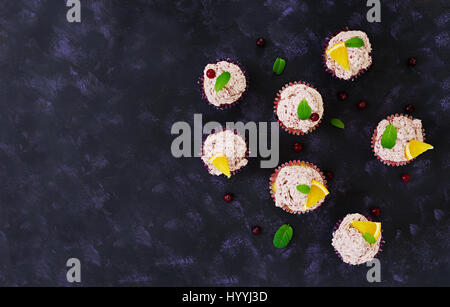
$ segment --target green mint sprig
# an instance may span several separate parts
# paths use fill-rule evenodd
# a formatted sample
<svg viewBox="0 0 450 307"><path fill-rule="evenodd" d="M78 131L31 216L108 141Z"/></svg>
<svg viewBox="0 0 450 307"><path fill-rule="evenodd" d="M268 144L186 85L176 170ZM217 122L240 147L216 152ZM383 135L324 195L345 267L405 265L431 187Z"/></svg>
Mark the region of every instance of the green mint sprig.
<svg viewBox="0 0 450 307"><path fill-rule="evenodd" d="M391 124L389 124L383 133L381 140L381 145L385 148L390 149L394 147L396 142L397 136L397 131L395 127Z"/></svg>
<svg viewBox="0 0 450 307"><path fill-rule="evenodd" d="M215 91L218 92L224 87L226 86L226 85L229 81L231 77L231 74L228 72L223 72L216 80L215 87Z"/></svg>
<svg viewBox="0 0 450 307"><path fill-rule="evenodd" d="M287 224L283 224L277 231L274 236L273 243L273 245L277 248L283 248L287 246L291 240L293 235L293 230L291 226Z"/></svg>
<svg viewBox="0 0 450 307"><path fill-rule="evenodd" d="M372 244L376 243L376 238L375 240L374 236L369 233L367 233L367 232L363 234L363 238L369 243Z"/></svg>
<svg viewBox="0 0 450 307"><path fill-rule="evenodd" d="M349 48L359 48L363 46L364 46L364 42L361 38L357 37L353 37L345 41L345 46Z"/></svg>
<svg viewBox="0 0 450 307"><path fill-rule="evenodd" d="M281 75L283 72L286 65L286 61L285 60L281 58L277 58L274 63L273 66L273 72L277 75Z"/></svg>
<svg viewBox="0 0 450 307"><path fill-rule="evenodd" d="M345 128L345 126L343 122L339 119L335 118L332 118L330 121L331 125L332 125L338 128L343 129Z"/></svg>
<svg viewBox="0 0 450 307"><path fill-rule="evenodd" d="M298 191L304 194L309 194L310 190L310 187L308 185L302 184L301 185L297 185L297 187L296 187Z"/></svg>
<svg viewBox="0 0 450 307"><path fill-rule="evenodd" d="M311 114L311 109L306 100L307 99L303 99L298 106L297 112L299 119L304 120L309 119Z"/></svg>

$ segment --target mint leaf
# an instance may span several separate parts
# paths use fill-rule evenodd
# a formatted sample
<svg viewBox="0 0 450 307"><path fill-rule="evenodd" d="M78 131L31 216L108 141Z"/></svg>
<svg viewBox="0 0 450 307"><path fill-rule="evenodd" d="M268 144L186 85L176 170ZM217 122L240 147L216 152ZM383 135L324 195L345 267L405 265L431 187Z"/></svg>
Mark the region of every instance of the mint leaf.
<svg viewBox="0 0 450 307"><path fill-rule="evenodd" d="M277 58L274 63L273 68L273 72L278 75L281 75L284 70L286 63L286 61L285 60L281 58Z"/></svg>
<svg viewBox="0 0 450 307"><path fill-rule="evenodd" d="M228 83L231 77L230 73L228 72L223 72L216 80L215 87L215 91L218 92Z"/></svg>
<svg viewBox="0 0 450 307"><path fill-rule="evenodd" d="M298 107L297 112L299 119L304 120L309 119L309 118L311 114L311 108L310 108L306 99L303 99L300 103Z"/></svg>
<svg viewBox="0 0 450 307"><path fill-rule="evenodd" d="M291 240L293 234L293 230L291 226L287 224L283 224L277 231L274 236L273 243L273 245L277 248L283 248L287 246Z"/></svg>
<svg viewBox="0 0 450 307"><path fill-rule="evenodd" d="M397 131L395 127L391 124L389 124L383 133L381 140L381 145L385 148L390 149L394 147L396 142L397 136Z"/></svg>
<svg viewBox="0 0 450 307"><path fill-rule="evenodd" d="M352 37L354 38L351 38L346 41L345 42L346 47L353 48L358 48L364 46L364 42L361 38L357 37Z"/></svg>
<svg viewBox="0 0 450 307"><path fill-rule="evenodd" d="M307 185L303 184L301 185L297 185L297 187L296 187L298 191L304 194L309 194L310 190L310 187Z"/></svg>
<svg viewBox="0 0 450 307"><path fill-rule="evenodd" d="M373 244L377 241L375 240L374 236L369 233L368 234L367 232L363 234L363 237L368 243Z"/></svg>
<svg viewBox="0 0 450 307"><path fill-rule="evenodd" d="M334 126L338 128L344 129L345 127L344 123L339 119L335 118L332 118L330 121L330 123Z"/></svg>

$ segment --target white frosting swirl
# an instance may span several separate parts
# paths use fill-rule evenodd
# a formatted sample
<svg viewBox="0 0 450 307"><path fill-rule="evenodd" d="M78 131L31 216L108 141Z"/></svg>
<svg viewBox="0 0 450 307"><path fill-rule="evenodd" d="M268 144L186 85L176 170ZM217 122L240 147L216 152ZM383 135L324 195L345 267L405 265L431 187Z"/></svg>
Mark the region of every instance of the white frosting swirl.
<svg viewBox="0 0 450 307"><path fill-rule="evenodd" d="M203 145L202 156L201 158L208 167L208 170L210 174L218 176L222 174L216 167L209 162L209 159L214 155L218 153L223 153L228 158L229 166L231 172L235 171L245 166L248 162L247 158L246 160L247 145L243 137L229 130L222 131L211 134L207 137Z"/></svg>
<svg viewBox="0 0 450 307"><path fill-rule="evenodd" d="M204 78L203 87L207 100L212 104L219 107L225 105L231 104L237 101L242 95L245 92L247 84L246 77L238 65L225 61L221 61L215 64L208 64L204 70ZM215 91L215 85L217 78L224 72L229 72L231 76L227 84L218 92ZM206 74L209 69L215 70L215 78L210 79Z"/></svg>
<svg viewBox="0 0 450 307"><path fill-rule="evenodd" d="M341 42L344 42L349 39L355 37L361 38L364 42L364 46L357 48L347 48L348 56L350 67L349 72L342 67L333 59L329 55L325 53L326 61L326 66L334 72L337 77L343 79L348 80L357 75L362 69L366 69L370 66L372 62L372 58L370 54L372 49L369 39L366 33L359 31L342 31L332 38L327 45L326 50Z"/></svg>
<svg viewBox="0 0 450 307"><path fill-rule="evenodd" d="M422 122L418 119L410 119L405 116L395 116L391 122L385 119L380 122L377 127L376 132L374 150L377 155L383 160L395 162L406 162L407 160L405 153L405 147L409 141L414 139L423 142ZM381 144L381 138L386 128L389 124L393 124L397 131L397 138L394 147L390 149L384 148Z"/></svg>
<svg viewBox="0 0 450 307"><path fill-rule="evenodd" d="M276 192L275 193L275 202L276 206L281 208L285 206L294 211L308 211L313 210L319 206L325 199L320 200L316 205L306 210L306 205L308 194L301 193L297 189L297 185L306 185L311 186L312 180L316 180L324 185L324 181L319 172L313 168L308 166L293 165L291 166L286 166L281 169L277 175L275 183Z"/></svg>
<svg viewBox="0 0 450 307"><path fill-rule="evenodd" d="M362 264L372 260L379 251L381 240L381 234L375 243L371 244L367 242L359 231L350 225L354 221L368 221L363 215L355 213L357 214L349 214L343 219L338 228L333 234L332 245L339 254L344 262L353 265Z"/></svg>
<svg viewBox="0 0 450 307"><path fill-rule="evenodd" d="M287 127L304 132L308 132L310 128L311 128L318 124L323 115L324 110L322 97L320 93L313 88L303 84L295 84L287 87L281 91L277 109L277 115L279 120ZM311 113L316 113L320 116L316 122L309 119L301 120L298 115L297 110L300 103L304 99L306 100L311 109Z"/></svg>

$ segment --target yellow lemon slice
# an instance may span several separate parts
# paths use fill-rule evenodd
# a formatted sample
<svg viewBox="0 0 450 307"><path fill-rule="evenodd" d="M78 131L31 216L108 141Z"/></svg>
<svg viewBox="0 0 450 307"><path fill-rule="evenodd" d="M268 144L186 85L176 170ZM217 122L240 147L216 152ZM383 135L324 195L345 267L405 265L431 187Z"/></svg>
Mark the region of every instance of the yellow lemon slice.
<svg viewBox="0 0 450 307"><path fill-rule="evenodd" d="M345 44L345 42L342 42L337 44L326 50L326 53L348 72L350 70L348 56L347 48Z"/></svg>
<svg viewBox="0 0 450 307"><path fill-rule="evenodd" d="M221 172L230 179L231 175L229 167L229 163L227 157L222 153L217 153L207 160L212 164Z"/></svg>
<svg viewBox="0 0 450 307"><path fill-rule="evenodd" d="M408 160L410 160L418 156L424 152L428 150L433 149L433 146L429 144L415 140L411 140L405 147L405 155Z"/></svg>
<svg viewBox="0 0 450 307"><path fill-rule="evenodd" d="M319 182L315 180L312 180L312 181L306 204L307 209L312 207L315 205L322 199L327 195L329 194L329 192L325 186Z"/></svg>
<svg viewBox="0 0 450 307"><path fill-rule="evenodd" d="M350 224L356 229L363 235L366 233L370 234L377 240L381 233L381 224L380 222L362 221L354 221Z"/></svg>

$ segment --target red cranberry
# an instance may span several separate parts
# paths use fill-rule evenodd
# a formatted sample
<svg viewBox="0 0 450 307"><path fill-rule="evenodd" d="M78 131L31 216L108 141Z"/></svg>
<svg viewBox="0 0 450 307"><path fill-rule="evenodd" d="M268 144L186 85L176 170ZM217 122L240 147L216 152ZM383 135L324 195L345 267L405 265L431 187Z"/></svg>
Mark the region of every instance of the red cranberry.
<svg viewBox="0 0 450 307"><path fill-rule="evenodd" d="M379 216L381 212L379 208L375 207L374 207L370 209L370 212L372 216L377 217Z"/></svg>
<svg viewBox="0 0 450 307"><path fill-rule="evenodd" d="M213 69L209 69L206 73L207 77L211 79L215 77L216 74L214 70Z"/></svg>
<svg viewBox="0 0 450 307"><path fill-rule="evenodd" d="M411 181L410 180L410 176L409 175L405 173L406 174L402 174L401 176L401 180L406 183L407 182Z"/></svg>
<svg viewBox="0 0 450 307"><path fill-rule="evenodd" d="M312 113L310 116L310 120L314 122L319 120L319 115L316 113Z"/></svg>
<svg viewBox="0 0 450 307"><path fill-rule="evenodd" d="M413 105L411 104L409 104L405 106L405 111L410 114L413 112L414 112L415 109Z"/></svg>
<svg viewBox="0 0 450 307"><path fill-rule="evenodd" d="M408 60L408 65L412 67L416 65L417 63L417 59L414 57L410 57Z"/></svg>
<svg viewBox="0 0 450 307"><path fill-rule="evenodd" d="M348 98L348 94L346 92L342 91L338 93L338 99L342 101L346 100Z"/></svg>
<svg viewBox="0 0 450 307"><path fill-rule="evenodd" d="M357 105L360 110L361 108L361 110L366 108L367 106L367 105L366 101L362 100L360 101L359 101Z"/></svg>
<svg viewBox="0 0 450 307"><path fill-rule="evenodd" d="M261 232L261 227L257 226L253 226L255 227L252 227L252 233L255 235L259 235Z"/></svg>
<svg viewBox="0 0 450 307"><path fill-rule="evenodd" d="M258 38L256 42L256 45L259 47L264 47L265 43L265 40L262 38Z"/></svg>
<svg viewBox="0 0 450 307"><path fill-rule="evenodd" d="M229 203L230 202L231 202L233 198L231 193L226 193L223 198L225 202Z"/></svg>
<svg viewBox="0 0 450 307"><path fill-rule="evenodd" d="M298 143L294 144L294 148L293 146L295 152L301 152L303 148L302 144Z"/></svg>
<svg viewBox="0 0 450 307"><path fill-rule="evenodd" d="M326 170L325 175L328 181L329 179L329 181L333 180L334 176L333 172L329 171L327 171Z"/></svg>

